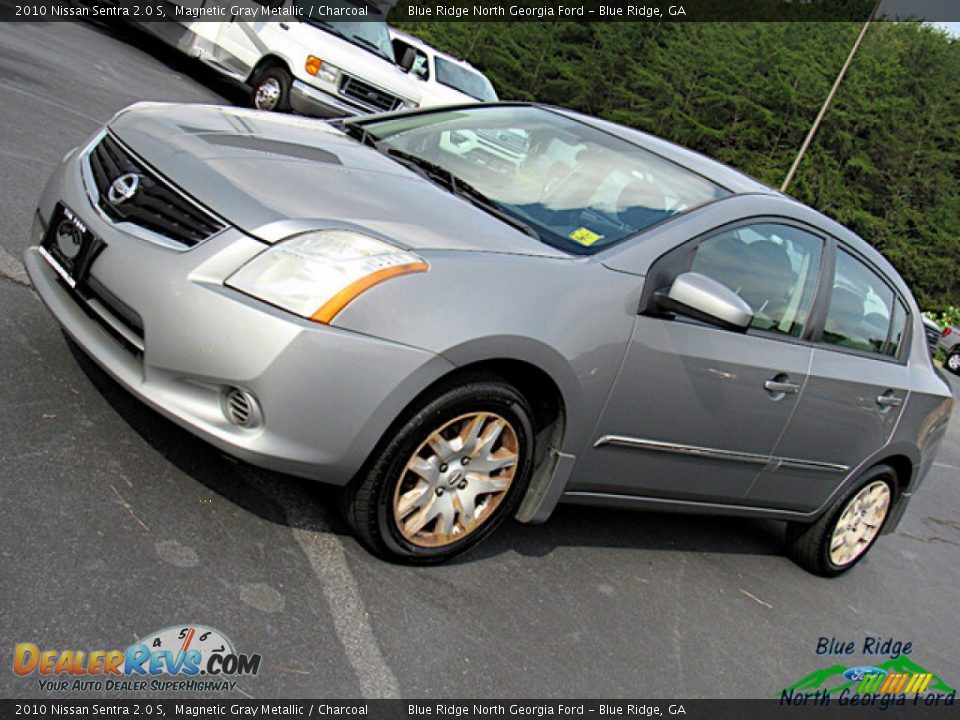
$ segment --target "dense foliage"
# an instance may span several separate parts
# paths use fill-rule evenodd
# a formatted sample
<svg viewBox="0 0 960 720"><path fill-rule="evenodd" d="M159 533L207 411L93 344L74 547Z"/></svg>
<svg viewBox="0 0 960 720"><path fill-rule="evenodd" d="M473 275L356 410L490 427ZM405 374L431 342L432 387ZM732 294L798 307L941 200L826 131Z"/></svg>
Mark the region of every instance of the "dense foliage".
<svg viewBox="0 0 960 720"><path fill-rule="evenodd" d="M950 326L960 328L960 307L950 306L939 312L925 312L928 317L936 322L943 328Z"/></svg>
<svg viewBox="0 0 960 720"><path fill-rule="evenodd" d="M851 23L494 23L414 22L401 25L430 43L465 58L488 74L503 99L527 99L565 106L653 132L731 164L778 188L861 27ZM877 23L872 26L788 193L836 218L868 240L892 261L912 286L922 306L938 311L960 303L960 43L932 27L909 23Z"/></svg>

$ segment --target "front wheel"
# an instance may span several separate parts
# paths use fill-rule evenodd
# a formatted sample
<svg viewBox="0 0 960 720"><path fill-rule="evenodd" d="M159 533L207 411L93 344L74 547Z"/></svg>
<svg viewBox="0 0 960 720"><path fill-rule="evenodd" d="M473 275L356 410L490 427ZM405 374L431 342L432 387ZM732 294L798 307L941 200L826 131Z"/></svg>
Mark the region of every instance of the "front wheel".
<svg viewBox="0 0 960 720"><path fill-rule="evenodd" d="M960 350L954 350L947 358L945 364L948 370L955 374L960 375Z"/></svg>
<svg viewBox="0 0 960 720"><path fill-rule="evenodd" d="M361 474L344 492L343 505L346 517L361 541L376 554L387 559L416 564L440 563L476 545L514 512L527 487L533 463L533 436L530 405L516 389L500 380L477 380L450 387L437 393L389 437L368 471Z"/></svg>
<svg viewBox="0 0 960 720"><path fill-rule="evenodd" d="M292 79L286 69L278 66L269 66L258 72L252 83L251 102L256 109L272 111L289 111L289 96Z"/></svg>
<svg viewBox="0 0 960 720"><path fill-rule="evenodd" d="M887 518L893 500L896 474L893 468L879 464L866 473L851 491L839 500L817 521L810 525L793 524L788 527L787 541L789 556L807 571L826 577L837 576L849 570L863 558L874 544Z"/></svg>

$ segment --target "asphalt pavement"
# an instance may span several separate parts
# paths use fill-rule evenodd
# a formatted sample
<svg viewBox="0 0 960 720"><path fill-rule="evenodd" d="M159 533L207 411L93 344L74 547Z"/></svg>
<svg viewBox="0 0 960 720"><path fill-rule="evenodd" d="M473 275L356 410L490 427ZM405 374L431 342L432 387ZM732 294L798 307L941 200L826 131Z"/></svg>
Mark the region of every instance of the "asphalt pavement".
<svg viewBox="0 0 960 720"><path fill-rule="evenodd" d="M36 675L22 679L10 671L15 642L60 649L118 649L161 628L196 622L223 631L241 652L262 654L263 668L225 697L612 697L623 698L766 697L832 661L815 655L819 636L858 642L869 635L913 642L912 659L954 686L960 686L960 635L955 626L960 598L960 424L955 415L936 465L896 533L881 538L869 557L848 575L831 580L810 576L783 556L783 526L775 522L563 507L545 526L506 525L476 550L449 565L424 570L390 565L368 555L339 521L331 493L315 483L264 472L231 460L144 407L68 346L56 324L18 271L35 204L46 178L58 160L119 109L137 100L243 103L245 91L134 30L61 23L0 25L0 658L0 697L54 697L38 688Z"/></svg>

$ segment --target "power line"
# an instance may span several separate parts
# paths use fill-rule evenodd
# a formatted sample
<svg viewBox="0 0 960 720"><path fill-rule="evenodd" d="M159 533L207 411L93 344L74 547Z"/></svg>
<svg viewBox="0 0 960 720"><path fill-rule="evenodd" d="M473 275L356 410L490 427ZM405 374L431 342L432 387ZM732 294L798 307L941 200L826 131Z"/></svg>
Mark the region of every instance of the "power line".
<svg viewBox="0 0 960 720"><path fill-rule="evenodd" d="M864 24L851 50L809 131L780 189L781 192L785 192L795 176L796 171L815 135L842 80L854 57L879 7L881 0L878 0L870 15Z"/></svg>

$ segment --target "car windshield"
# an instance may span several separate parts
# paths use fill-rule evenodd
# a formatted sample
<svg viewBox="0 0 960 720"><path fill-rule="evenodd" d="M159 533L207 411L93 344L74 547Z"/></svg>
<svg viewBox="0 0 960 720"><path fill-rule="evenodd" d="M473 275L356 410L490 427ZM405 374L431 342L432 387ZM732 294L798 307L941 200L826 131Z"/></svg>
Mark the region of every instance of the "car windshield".
<svg viewBox="0 0 960 720"><path fill-rule="evenodd" d="M520 226L547 243L574 254L592 254L685 211L729 193L700 176L627 141L562 114L533 106L488 106L408 115L397 118L347 125L348 131L373 141L380 150L409 165L416 165L425 175L455 191L467 191L471 201Z"/></svg>
<svg viewBox="0 0 960 720"><path fill-rule="evenodd" d="M358 46L383 57L392 63L396 62L388 27L384 20L374 20L376 10L362 0L329 0L325 5L319 5L311 0L294 0L294 4L298 9L302 20L323 30L331 32ZM316 15L319 11L325 17L346 16L354 15L360 18L363 11L371 19L363 21L331 21L310 19L311 14Z"/></svg>
<svg viewBox="0 0 960 720"><path fill-rule="evenodd" d="M497 100L497 96L491 83L484 75L449 61L437 55L435 61L437 82L466 94L478 100L486 102L492 102Z"/></svg>

